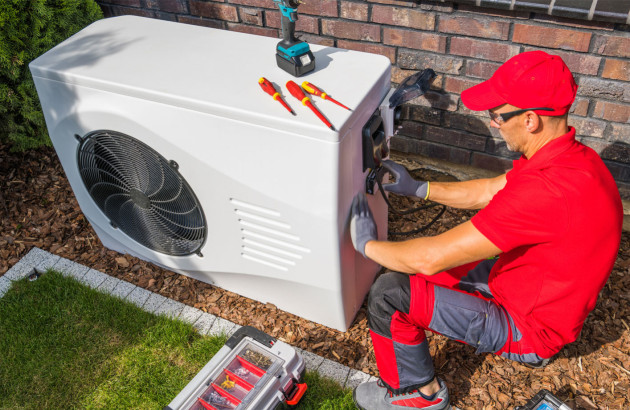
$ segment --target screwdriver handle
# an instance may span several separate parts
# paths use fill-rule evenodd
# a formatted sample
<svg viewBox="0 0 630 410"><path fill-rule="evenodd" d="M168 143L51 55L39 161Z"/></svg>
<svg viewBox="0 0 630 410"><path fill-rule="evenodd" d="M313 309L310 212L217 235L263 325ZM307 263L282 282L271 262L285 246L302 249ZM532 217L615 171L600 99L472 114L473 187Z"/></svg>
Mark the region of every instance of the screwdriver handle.
<svg viewBox="0 0 630 410"><path fill-rule="evenodd" d="M264 77L261 77L258 82L263 90L267 93L273 97L273 99L278 101L290 112L294 115L296 114L281 97L280 93L276 90L272 83Z"/></svg>
<svg viewBox="0 0 630 410"><path fill-rule="evenodd" d="M290 93L297 99L301 101L303 105L307 105L307 104L310 100L304 93L298 84L291 80L286 83L286 86Z"/></svg>
<svg viewBox="0 0 630 410"><path fill-rule="evenodd" d="M318 96L325 100L330 101L352 112L352 110L338 101L331 97L326 93L321 91L321 90L311 83L304 81L301 86L310 94Z"/></svg>
<svg viewBox="0 0 630 410"><path fill-rule="evenodd" d="M302 88L308 92L310 94L318 96L324 99L326 98L326 93L324 93L319 89L315 86L307 81L302 82Z"/></svg>
<svg viewBox="0 0 630 410"><path fill-rule="evenodd" d="M310 99L304 93L298 84L291 80L286 83L286 86L290 93L297 99L301 101L303 105L308 106L319 119L327 125L330 129L334 130L334 127L332 125L315 106L311 103Z"/></svg>
<svg viewBox="0 0 630 410"><path fill-rule="evenodd" d="M263 90L270 95L275 99L277 99L279 95L272 83L264 77L261 77L258 82Z"/></svg>

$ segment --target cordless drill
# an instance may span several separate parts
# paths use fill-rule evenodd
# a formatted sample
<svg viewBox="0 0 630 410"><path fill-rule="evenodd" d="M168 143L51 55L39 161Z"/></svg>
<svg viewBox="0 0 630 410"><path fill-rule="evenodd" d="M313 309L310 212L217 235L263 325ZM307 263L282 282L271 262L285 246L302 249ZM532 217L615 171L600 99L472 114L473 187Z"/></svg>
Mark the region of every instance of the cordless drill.
<svg viewBox="0 0 630 410"><path fill-rule="evenodd" d="M294 76L298 77L315 69L315 59L311 51L309 46L306 42L299 40L295 37L295 23L297 19L297 8L301 2L298 0L274 0L280 9L283 40L278 43L276 49L276 59L279 67Z"/></svg>

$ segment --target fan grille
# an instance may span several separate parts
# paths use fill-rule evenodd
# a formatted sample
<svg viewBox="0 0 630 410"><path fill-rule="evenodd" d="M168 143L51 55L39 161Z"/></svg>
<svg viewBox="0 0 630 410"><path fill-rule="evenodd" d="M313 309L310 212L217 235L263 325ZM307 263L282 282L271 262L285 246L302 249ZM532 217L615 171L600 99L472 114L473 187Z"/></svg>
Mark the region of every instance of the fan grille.
<svg viewBox="0 0 630 410"><path fill-rule="evenodd" d="M147 145L132 137L121 133L110 131L98 131L89 134L81 140L78 150L78 168L83 181L91 197L114 226L145 247L168 255L181 256L198 253L206 238L207 228L202 208L193 191L177 170L177 164L167 160Z"/></svg>

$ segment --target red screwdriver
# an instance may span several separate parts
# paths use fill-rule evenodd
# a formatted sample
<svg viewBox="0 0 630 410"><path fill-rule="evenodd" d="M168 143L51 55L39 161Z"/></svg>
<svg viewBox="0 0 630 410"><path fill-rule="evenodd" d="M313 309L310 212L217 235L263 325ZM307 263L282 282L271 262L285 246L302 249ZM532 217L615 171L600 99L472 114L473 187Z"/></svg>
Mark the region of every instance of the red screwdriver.
<svg viewBox="0 0 630 410"><path fill-rule="evenodd" d="M267 93L273 97L273 99L278 101L290 112L294 115L296 115L295 113L282 98L273 85L270 81L263 77L261 77L258 82L263 90Z"/></svg>
<svg viewBox="0 0 630 410"><path fill-rule="evenodd" d="M325 100L328 100L348 110L352 111L352 110L331 97L326 93L323 92L318 88L314 85L306 81L302 82L302 87L310 94L318 96Z"/></svg>
<svg viewBox="0 0 630 410"><path fill-rule="evenodd" d="M317 110L310 100L304 93L298 84L291 80L286 83L286 86L290 93L296 98L301 101L303 105L308 106L330 129L335 130L331 123L327 120L319 110Z"/></svg>

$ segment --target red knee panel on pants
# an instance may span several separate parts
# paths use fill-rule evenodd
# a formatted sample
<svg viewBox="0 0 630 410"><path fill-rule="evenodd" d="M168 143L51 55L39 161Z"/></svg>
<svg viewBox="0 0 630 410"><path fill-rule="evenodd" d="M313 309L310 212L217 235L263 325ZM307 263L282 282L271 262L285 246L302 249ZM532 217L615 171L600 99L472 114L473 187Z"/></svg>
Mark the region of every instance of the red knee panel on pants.
<svg viewBox="0 0 630 410"><path fill-rule="evenodd" d="M413 320L416 325L425 329L429 329L429 325L431 322L434 306L434 283L429 283L423 275L414 275L410 277L411 296L410 309L409 315Z"/></svg>
<svg viewBox="0 0 630 410"><path fill-rule="evenodd" d="M421 344L426 338L423 329L420 329L416 324L412 322L408 314L397 311L392 317L390 329L391 330L392 340L399 343L410 345Z"/></svg>

